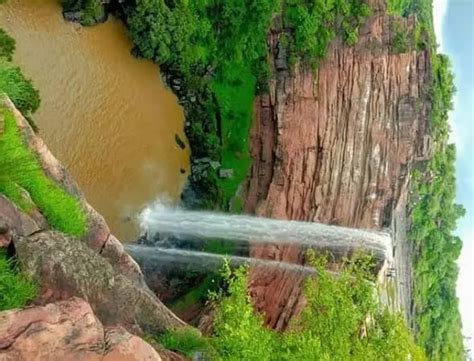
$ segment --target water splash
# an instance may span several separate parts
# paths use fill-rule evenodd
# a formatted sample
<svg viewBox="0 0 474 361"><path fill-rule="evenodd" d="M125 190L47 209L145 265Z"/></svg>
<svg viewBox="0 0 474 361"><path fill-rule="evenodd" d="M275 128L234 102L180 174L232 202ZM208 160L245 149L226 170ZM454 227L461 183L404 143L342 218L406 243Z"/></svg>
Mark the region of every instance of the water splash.
<svg viewBox="0 0 474 361"><path fill-rule="evenodd" d="M178 269L182 272L189 271L216 272L222 267L225 258L229 261L230 266L235 267L246 265L269 268L278 268L307 275L315 273L315 270L311 267L294 264L286 262L275 261L235 256L228 256L203 252L179 249L157 247L133 244L125 244L125 249L137 262L143 268L153 267L153 271L157 271L161 266L166 267L171 267Z"/></svg>
<svg viewBox="0 0 474 361"><path fill-rule="evenodd" d="M371 253L378 259L392 261L392 244L389 233L326 225L317 223L280 220L243 215L234 215L214 212L194 211L170 207L161 203L157 203L144 210L140 216L140 224L143 231L149 236L160 235L171 235L182 238L222 239L236 242L241 241L252 243L290 244L327 250L334 254L346 254L361 250Z"/></svg>

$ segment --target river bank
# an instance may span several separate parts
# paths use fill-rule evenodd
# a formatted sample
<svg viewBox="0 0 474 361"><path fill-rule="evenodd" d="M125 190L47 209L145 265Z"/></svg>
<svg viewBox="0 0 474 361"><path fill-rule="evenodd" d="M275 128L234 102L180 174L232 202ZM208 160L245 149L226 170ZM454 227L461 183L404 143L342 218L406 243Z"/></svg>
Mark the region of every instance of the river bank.
<svg viewBox="0 0 474 361"><path fill-rule="evenodd" d="M161 81L159 69L149 61L136 59L130 56L131 43L121 22L111 17L107 23L88 28L64 21L60 6L55 0L27 2L12 0L1 6L0 24L16 41L16 52L13 60L40 91L41 105L33 118L47 144L73 175L90 202L107 220L114 232L124 241L134 240L139 234L133 219L143 206L160 196L177 202L189 172L189 149L184 132L184 115L176 97ZM180 146L176 142L176 137L185 141Z"/></svg>

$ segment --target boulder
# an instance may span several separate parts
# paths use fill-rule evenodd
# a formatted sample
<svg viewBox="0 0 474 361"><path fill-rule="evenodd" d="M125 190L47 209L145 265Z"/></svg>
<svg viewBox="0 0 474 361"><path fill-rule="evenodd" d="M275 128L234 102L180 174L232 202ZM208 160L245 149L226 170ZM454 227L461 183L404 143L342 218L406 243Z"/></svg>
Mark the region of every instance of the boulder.
<svg viewBox="0 0 474 361"><path fill-rule="evenodd" d="M0 361L64 361L68 360L107 361L161 361L160 356L151 346L140 338L129 333L121 327L104 327L94 314L89 304L80 298L72 298L68 300L41 306L5 311L0 313Z"/></svg>
<svg viewBox="0 0 474 361"><path fill-rule="evenodd" d="M74 296L83 298L89 303L99 319L107 326L122 326L134 333L142 331L156 333L187 326L165 306L148 288L144 288L124 275L111 265L107 259L95 252L84 243L79 240L54 231L39 231L28 237L15 236L13 240L19 265L22 271L33 278L39 285L40 291L39 303L43 304L54 301L67 299Z"/></svg>

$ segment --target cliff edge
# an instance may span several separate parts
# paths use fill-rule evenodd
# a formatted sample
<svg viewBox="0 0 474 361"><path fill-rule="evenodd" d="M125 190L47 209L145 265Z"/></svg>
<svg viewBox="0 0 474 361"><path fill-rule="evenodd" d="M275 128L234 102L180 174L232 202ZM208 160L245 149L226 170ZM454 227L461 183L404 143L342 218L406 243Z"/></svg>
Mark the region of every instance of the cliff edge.
<svg viewBox="0 0 474 361"><path fill-rule="evenodd" d="M276 75L270 83L269 94L257 98L255 104L255 121L251 134L253 166L246 190L245 211L262 216L283 219L313 221L359 228L378 229L391 227L396 207L406 208L409 173L416 162L427 160L431 154L431 141L428 124L430 104L427 94L431 77L430 58L428 51L393 52L391 45L395 35L392 29L394 19L387 15L384 1L371 1L372 15L361 29L359 43L353 47L348 47L339 40L331 44L326 58L315 71L300 66L291 71L285 61L283 48L280 43L282 29L274 29L269 36L270 58ZM277 329L284 329L293 315L301 309L303 278L283 271L269 273L253 272L251 291L258 309L264 312L268 325ZM297 247L268 245L251 247L251 256L304 264L304 251ZM403 30L410 31L415 27L416 18L402 19Z"/></svg>

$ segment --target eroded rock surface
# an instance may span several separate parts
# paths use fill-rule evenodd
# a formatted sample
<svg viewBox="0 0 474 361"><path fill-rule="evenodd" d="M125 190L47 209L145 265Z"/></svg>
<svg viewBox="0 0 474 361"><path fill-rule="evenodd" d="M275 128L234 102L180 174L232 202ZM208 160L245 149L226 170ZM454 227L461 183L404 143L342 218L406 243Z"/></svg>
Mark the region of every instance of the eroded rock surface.
<svg viewBox="0 0 474 361"><path fill-rule="evenodd" d="M258 98L255 105L255 123L252 133L252 156L254 161L247 190L245 210L265 217L320 222L360 228L381 229L390 225L393 211L407 182L411 165L430 156L430 140L427 124L429 105L427 92L430 79L429 53L412 51L401 54L390 53L390 43L393 36L383 0L372 0L371 4L374 14L361 30L359 43L354 47L348 47L337 41L329 48L327 58L320 64L317 73L300 67L291 73L279 60L281 31L272 31L269 40L276 79L271 81L269 94ZM265 273L253 272L251 291L258 309L264 312L268 325L283 330L302 304L302 280L300 276L283 271ZM304 252L296 246L252 246L251 255L255 257L304 263ZM414 27L414 19L404 19L406 30Z"/></svg>
<svg viewBox="0 0 474 361"><path fill-rule="evenodd" d="M104 325L111 326L120 325L133 332L146 331L154 333L186 326L186 324L165 307L157 297L149 290L141 287L118 271L104 258L79 240L54 231L41 231L27 237L15 237L13 241L21 270L35 279L40 287L40 293L39 302L45 303L54 301L67 299L74 296L82 298L89 302L92 308Z"/></svg>
<svg viewBox="0 0 474 361"><path fill-rule="evenodd" d="M132 335L120 327L104 327L94 314L90 306L83 299L73 298L69 300L50 304L43 307L39 306L18 310L5 311L0 313L0 361L65 361L72 360L81 361L160 361L161 359L157 352L148 344L137 336Z"/></svg>

